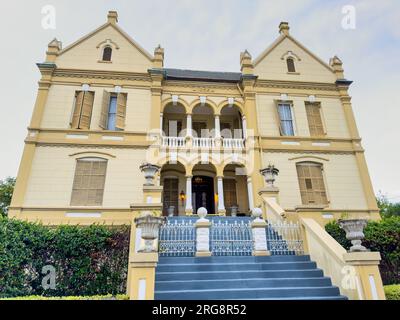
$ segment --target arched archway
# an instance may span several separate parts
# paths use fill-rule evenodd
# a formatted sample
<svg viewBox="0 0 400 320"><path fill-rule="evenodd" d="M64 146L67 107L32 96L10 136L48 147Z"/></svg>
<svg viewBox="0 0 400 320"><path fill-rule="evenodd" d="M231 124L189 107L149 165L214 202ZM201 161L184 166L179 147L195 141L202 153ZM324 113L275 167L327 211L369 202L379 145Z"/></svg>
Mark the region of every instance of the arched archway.
<svg viewBox="0 0 400 320"><path fill-rule="evenodd" d="M164 106L161 120L162 122L161 124L164 136L175 137L183 137L186 133L186 108L182 103L178 102L175 105L172 101Z"/></svg>
<svg viewBox="0 0 400 320"><path fill-rule="evenodd" d="M197 214L197 210L201 207L205 207L209 214L216 214L217 199L215 191L216 189L215 181L216 173L216 169L214 165L210 164L201 164L199 163L194 166L192 170L192 200L193 212Z"/></svg>
<svg viewBox="0 0 400 320"><path fill-rule="evenodd" d="M221 109L220 120L220 125L221 137L227 139L243 139L244 137L243 115L240 108L236 105L226 105Z"/></svg>

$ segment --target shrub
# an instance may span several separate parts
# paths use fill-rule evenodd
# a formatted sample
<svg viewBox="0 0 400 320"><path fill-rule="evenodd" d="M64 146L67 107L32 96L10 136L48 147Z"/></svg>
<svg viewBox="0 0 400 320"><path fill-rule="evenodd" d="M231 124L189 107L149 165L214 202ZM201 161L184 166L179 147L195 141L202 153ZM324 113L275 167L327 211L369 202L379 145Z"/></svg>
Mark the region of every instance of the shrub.
<svg viewBox="0 0 400 320"><path fill-rule="evenodd" d="M388 300L400 300L400 284L396 284L398 285L392 285L384 286L384 289L387 301Z"/></svg>
<svg viewBox="0 0 400 320"><path fill-rule="evenodd" d="M75 296L57 297L35 296L26 296L20 297L6 298L0 299L1 300L129 300L129 297L126 295L105 295L101 296Z"/></svg>
<svg viewBox="0 0 400 320"><path fill-rule="evenodd" d="M88 227L72 226L46 227L42 225L14 220L0 218L0 297L10 297L34 295L55 296L87 296L125 293L128 261L129 239L129 228L125 226L121 227L110 227L94 225ZM43 266L51 266L55 267L56 281L55 289L45 289L42 285L43 278L47 273L42 274Z"/></svg>
<svg viewBox="0 0 400 320"><path fill-rule="evenodd" d="M365 230L365 239L363 240L363 244L372 251L379 251L381 254L382 260L379 266L382 278L384 284L395 284L400 282L400 217L393 216L379 221L369 221ZM339 226L337 222L331 222L326 227L326 231L342 245L346 250L351 246L350 242L345 237L345 233Z"/></svg>

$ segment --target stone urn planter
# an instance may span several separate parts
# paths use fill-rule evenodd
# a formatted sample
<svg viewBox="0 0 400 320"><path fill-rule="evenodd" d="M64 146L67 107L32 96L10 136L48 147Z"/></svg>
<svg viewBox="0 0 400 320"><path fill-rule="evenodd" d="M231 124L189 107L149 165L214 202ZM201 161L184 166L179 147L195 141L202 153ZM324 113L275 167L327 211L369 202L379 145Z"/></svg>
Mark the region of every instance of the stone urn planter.
<svg viewBox="0 0 400 320"><path fill-rule="evenodd" d="M276 179L276 177L279 173L279 171L275 166L270 164L269 166L265 168L260 170L260 173L263 175L267 185L267 187L274 187L274 183Z"/></svg>
<svg viewBox="0 0 400 320"><path fill-rule="evenodd" d="M145 185L148 186L154 186L154 179L156 174L160 169L160 167L156 165L153 165L149 163L145 163L140 166L140 169L144 174L146 180Z"/></svg>
<svg viewBox="0 0 400 320"><path fill-rule="evenodd" d="M175 210L175 206L170 206L168 209L168 215L169 217L173 217L174 215Z"/></svg>
<svg viewBox="0 0 400 320"><path fill-rule="evenodd" d="M232 217L236 217L237 216L239 207L235 205L236 206L232 206L231 209L231 215Z"/></svg>
<svg viewBox="0 0 400 320"><path fill-rule="evenodd" d="M151 212L143 212L140 217L134 219L136 227L142 229L141 236L143 240L144 238L145 243L144 248L139 249L138 251L147 253L151 252L155 252L157 251L153 248L154 240L158 238L159 230L160 226L164 223L165 219L164 217L158 217L154 216Z"/></svg>
<svg viewBox="0 0 400 320"><path fill-rule="evenodd" d="M365 247L361 245L362 241L365 236L363 231L367 224L367 219L352 219L346 220L340 219L338 222L341 229L343 229L346 233L346 238L351 241L352 245L349 251L352 252L360 252L369 251Z"/></svg>

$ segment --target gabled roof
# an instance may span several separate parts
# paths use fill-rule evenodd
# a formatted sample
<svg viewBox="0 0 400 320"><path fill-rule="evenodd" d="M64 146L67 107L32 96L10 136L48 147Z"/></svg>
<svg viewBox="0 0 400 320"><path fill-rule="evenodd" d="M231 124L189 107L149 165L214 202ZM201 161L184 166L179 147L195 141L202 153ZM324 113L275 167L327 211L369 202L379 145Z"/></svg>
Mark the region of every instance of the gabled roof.
<svg viewBox="0 0 400 320"><path fill-rule="evenodd" d="M231 82L235 83L241 81L242 74L233 72L221 72L207 71L189 70L175 69L165 68L163 69L165 76L165 80L186 80L199 81L206 80L204 81L225 82Z"/></svg>
<svg viewBox="0 0 400 320"><path fill-rule="evenodd" d="M96 34L101 31L110 26L112 27L118 32L130 43L151 61L155 58L154 57L134 40L124 31L117 25L110 22L107 22L95 30L91 32L65 48L59 52L59 56L63 54L78 45Z"/></svg>
<svg viewBox="0 0 400 320"><path fill-rule="evenodd" d="M258 56L254 61L254 66L256 66L270 53L281 43L287 38L293 42L303 50L311 56L322 65L330 71L333 72L333 69L325 62L313 53L298 41L290 35L282 34L277 38L277 39Z"/></svg>

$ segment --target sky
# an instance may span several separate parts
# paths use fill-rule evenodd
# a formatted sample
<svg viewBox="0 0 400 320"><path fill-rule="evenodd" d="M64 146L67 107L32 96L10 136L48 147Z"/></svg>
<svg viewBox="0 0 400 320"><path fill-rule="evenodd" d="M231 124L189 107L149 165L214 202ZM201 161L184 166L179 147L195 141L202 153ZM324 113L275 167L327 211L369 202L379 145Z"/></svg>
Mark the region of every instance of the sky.
<svg viewBox="0 0 400 320"><path fill-rule="evenodd" d="M0 4L1 13L0 24L1 73L0 84L2 99L0 107L0 180L10 176L16 176L37 91L37 82L41 77L35 63L44 61L47 44L55 37L62 41L64 47L105 23L108 10L117 10L119 14L119 25L151 54L159 43L165 48L165 67L203 70L240 71L239 53L247 49L255 58L278 37L278 26L281 21L289 21L291 35L326 62L336 54L344 63L345 77L354 81L350 92L357 123L366 153L366 157L375 192L383 192L390 200L400 202L400 124L400 62L400 0L336 0L332 1L316 0L149 0L143 1L79 0L3 0ZM41 11L47 4L55 8L55 28L43 28L42 21L45 16ZM349 11L342 12L349 6L354 7L355 19L348 21Z"/></svg>

